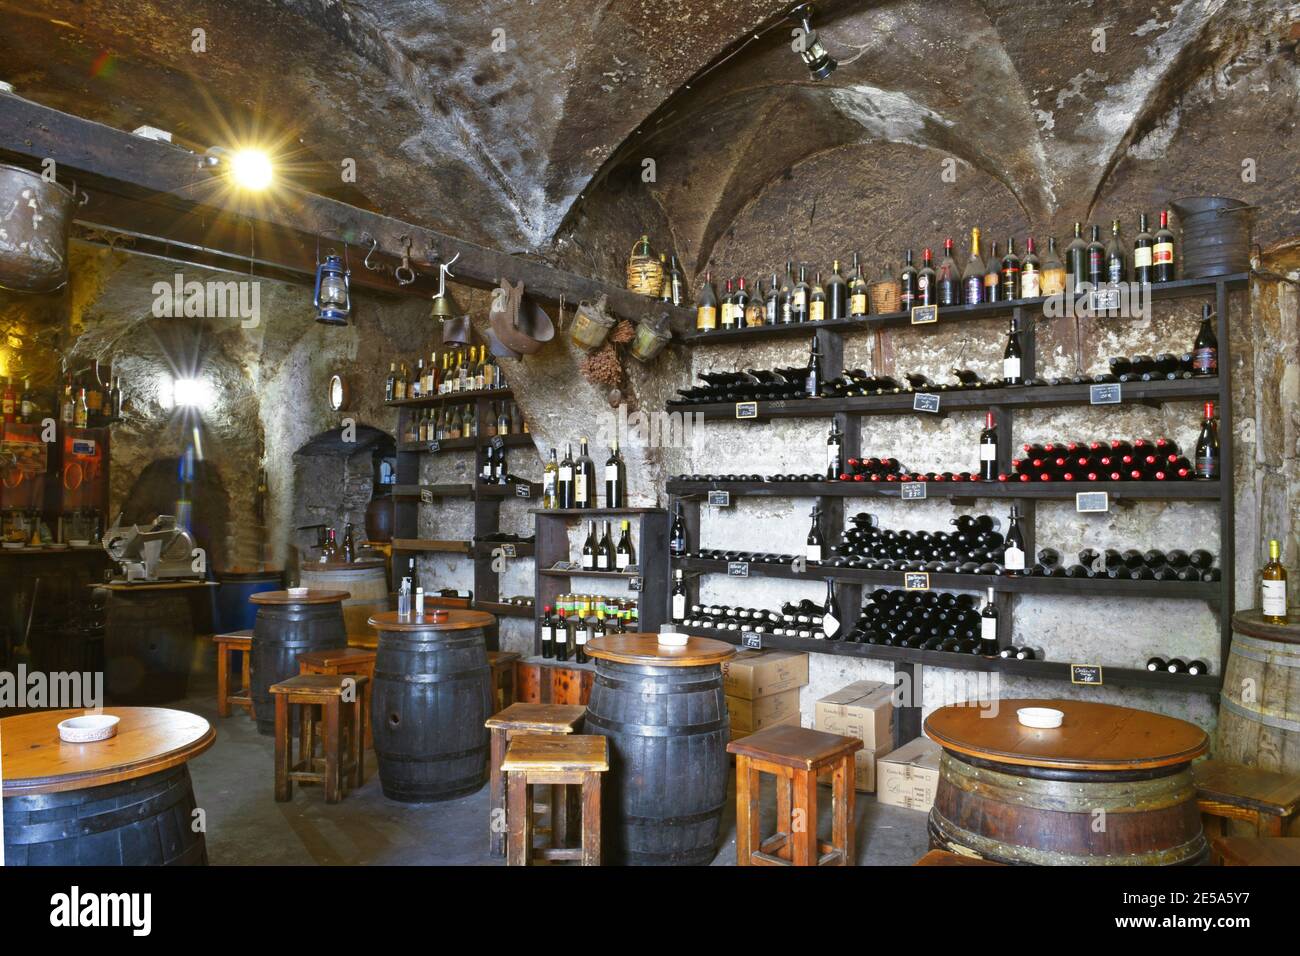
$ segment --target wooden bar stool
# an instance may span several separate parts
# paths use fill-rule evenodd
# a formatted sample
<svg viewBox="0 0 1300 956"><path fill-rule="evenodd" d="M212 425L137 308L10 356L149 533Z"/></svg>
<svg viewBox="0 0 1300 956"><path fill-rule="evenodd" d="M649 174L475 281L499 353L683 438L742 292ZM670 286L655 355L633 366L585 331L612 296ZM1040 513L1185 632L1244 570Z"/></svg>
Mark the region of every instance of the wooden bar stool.
<svg viewBox="0 0 1300 956"><path fill-rule="evenodd" d="M1223 866L1284 866L1293 867L1300 866L1300 838L1290 837L1215 837L1211 840L1214 856Z"/></svg>
<svg viewBox="0 0 1300 956"><path fill-rule="evenodd" d="M488 658L497 711L504 710L515 702L515 662L521 659L521 654L513 652L488 651Z"/></svg>
<svg viewBox="0 0 1300 956"><path fill-rule="evenodd" d="M1207 760L1192 766L1192 773L1207 838L1216 835L1227 836L1228 820L1240 820L1252 825L1258 837L1280 837L1287 834L1300 809L1300 776L1292 775L1213 760Z"/></svg>
<svg viewBox="0 0 1300 956"><path fill-rule="evenodd" d="M374 678L374 670L377 651L350 646L344 648L306 652L298 656L300 674L345 675L363 675L370 680L364 687L366 698L362 703L364 727L364 747L373 749L370 709L368 703L369 690Z"/></svg>
<svg viewBox="0 0 1300 956"><path fill-rule="evenodd" d="M737 865L853 866L856 862L854 846L854 752L863 748L862 740L789 725L779 725L731 742L726 749L737 757ZM777 802L777 833L763 840L760 833L760 773L776 776ZM832 775L832 841L819 841L816 834L818 819L817 776L828 769Z"/></svg>
<svg viewBox="0 0 1300 956"><path fill-rule="evenodd" d="M358 788L363 784L364 760L362 745L363 711L369 679L363 675L299 675L270 686L269 691L275 702L275 799L281 802L291 800L293 782L324 784L326 803L339 803L345 790ZM300 707L298 761L293 758L291 707ZM316 707L321 707L320 730L321 756L316 756Z"/></svg>
<svg viewBox="0 0 1300 956"><path fill-rule="evenodd" d="M497 857L505 854L507 826L506 781L501 766L510 740L521 733L568 735L577 732L586 710L584 706L547 704L514 703L489 718L484 725L491 731L490 768L490 852ZM553 787L551 826L562 845L567 835L568 801L564 799L566 787ZM565 813L554 812L561 806L565 806Z"/></svg>
<svg viewBox="0 0 1300 956"><path fill-rule="evenodd" d="M252 633L250 629L212 636L217 656L217 710L220 717L230 717L233 705L242 707L251 717L253 713L250 692L250 666ZM238 693L231 692L230 680L232 657L235 652L242 652L241 675L241 685Z"/></svg>
<svg viewBox="0 0 1300 956"><path fill-rule="evenodd" d="M502 767L507 776L508 821L507 864L514 866L532 865L536 861L574 860L585 866L598 866L600 862L601 802L601 775L609 769L607 737L595 735L521 734L510 741ZM581 826L579 847L554 846L547 848L533 849L534 815L534 786L581 787ZM552 827L552 843L556 841Z"/></svg>

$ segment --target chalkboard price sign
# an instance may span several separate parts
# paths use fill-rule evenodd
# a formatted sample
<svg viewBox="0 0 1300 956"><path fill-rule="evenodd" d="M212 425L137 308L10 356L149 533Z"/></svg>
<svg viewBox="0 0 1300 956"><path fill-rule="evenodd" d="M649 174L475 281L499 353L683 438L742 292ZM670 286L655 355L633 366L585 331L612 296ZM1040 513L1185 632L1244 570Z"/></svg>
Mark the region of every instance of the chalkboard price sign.
<svg viewBox="0 0 1300 956"><path fill-rule="evenodd" d="M754 419L758 417L757 412L757 402L740 402L735 404L735 419Z"/></svg>
<svg viewBox="0 0 1300 956"><path fill-rule="evenodd" d="M531 498L531 485L524 483L517 483L515 486L515 493L516 497L526 499Z"/></svg>
<svg viewBox="0 0 1300 956"><path fill-rule="evenodd" d="M756 632L746 631L742 633L741 645L747 649L762 650L762 635Z"/></svg>
<svg viewBox="0 0 1300 956"><path fill-rule="evenodd" d="M749 577L749 566L748 562L728 562L727 575L735 577Z"/></svg>
<svg viewBox="0 0 1300 956"><path fill-rule="evenodd" d="M1122 387L1120 383L1108 383L1102 384L1090 385L1089 397L1090 405L1119 404L1122 400Z"/></svg>
<svg viewBox="0 0 1300 956"><path fill-rule="evenodd" d="M499 451L505 448L504 437L497 435L491 438L490 444L493 449Z"/></svg>
<svg viewBox="0 0 1300 956"><path fill-rule="evenodd" d="M918 500L927 498L927 483L919 481L909 481L901 484L901 488L900 495L903 500Z"/></svg>
<svg viewBox="0 0 1300 956"><path fill-rule="evenodd" d="M907 572L904 576L904 585L906 590L930 590L929 574L924 572Z"/></svg>
<svg viewBox="0 0 1300 956"><path fill-rule="evenodd" d="M1080 664L1070 664L1070 671L1071 683L1077 685L1103 686L1103 670L1100 665Z"/></svg>
<svg viewBox="0 0 1300 956"><path fill-rule="evenodd" d="M929 324L937 322L938 318L938 305L928 305L926 306L914 306L911 311L911 324Z"/></svg>
<svg viewBox="0 0 1300 956"><path fill-rule="evenodd" d="M729 507L731 503L729 491L708 491L708 503L710 506L723 507Z"/></svg>
<svg viewBox="0 0 1300 956"><path fill-rule="evenodd" d="M435 440L428 442L428 452L433 453L438 453L440 450L440 442Z"/></svg>
<svg viewBox="0 0 1300 956"><path fill-rule="evenodd" d="M1076 513L1103 513L1109 511L1109 499L1108 492L1082 492L1076 494Z"/></svg>
<svg viewBox="0 0 1300 956"><path fill-rule="evenodd" d="M1094 313L1100 312L1119 311L1121 304L1121 293L1119 288L1102 288L1091 290L1089 297L1089 310Z"/></svg>
<svg viewBox="0 0 1300 956"><path fill-rule="evenodd" d="M502 557L513 558L517 556L515 544L501 544L499 548Z"/></svg>
<svg viewBox="0 0 1300 956"><path fill-rule="evenodd" d="M641 580L640 576L635 576L635 575L629 578L628 586L630 591L641 591Z"/></svg>
<svg viewBox="0 0 1300 956"><path fill-rule="evenodd" d="M936 394L918 393L914 397L913 410L923 412L934 413L936 414L940 412L940 396Z"/></svg>

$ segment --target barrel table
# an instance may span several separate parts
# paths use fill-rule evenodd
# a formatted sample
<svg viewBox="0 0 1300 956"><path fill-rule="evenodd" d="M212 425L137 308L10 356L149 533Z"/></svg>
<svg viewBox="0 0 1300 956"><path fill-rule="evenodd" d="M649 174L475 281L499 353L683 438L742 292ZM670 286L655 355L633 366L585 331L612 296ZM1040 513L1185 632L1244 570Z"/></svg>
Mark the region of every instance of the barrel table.
<svg viewBox="0 0 1300 956"><path fill-rule="evenodd" d="M305 595L294 595L285 590L265 591L251 595L249 601L258 607L253 632L250 664L251 696L259 734L273 736L275 727L275 707L269 690L271 686L299 674L298 656L305 652L338 649L348 646L341 603L350 596L346 591L309 589Z"/></svg>
<svg viewBox="0 0 1300 956"><path fill-rule="evenodd" d="M1207 734L1188 722L1139 710L1082 700L996 700L997 713L976 704L947 705L925 719L925 733L943 747L936 798L928 820L932 847L1003 863L1047 865L1165 865L1198 863L1208 854L1189 763L1207 750ZM1061 728L1035 729L1020 725L1016 711L1025 707L1054 708L1065 713Z"/></svg>
<svg viewBox="0 0 1300 956"><path fill-rule="evenodd" d="M1217 758L1224 761L1277 772L1300 774L1300 608L1291 608L1288 615L1291 623L1282 626L1265 622L1259 609L1236 612L1232 618L1233 639L1225 666L1219 713Z"/></svg>
<svg viewBox="0 0 1300 956"><path fill-rule="evenodd" d="M109 701L121 705L155 705L180 700L187 696L190 673L199 650L195 627L197 602L210 602L213 584L201 581L128 582L93 585L109 592L106 608L104 637L105 687Z"/></svg>
<svg viewBox="0 0 1300 956"><path fill-rule="evenodd" d="M727 746L729 725L720 664L736 653L734 645L692 636L684 646L661 646L653 633L608 635L588 642L587 654L595 659L595 675L584 723L585 732L609 738L610 769L605 782L602 843L606 862L627 865L706 865L716 854L728 780Z"/></svg>
<svg viewBox="0 0 1300 956"><path fill-rule="evenodd" d="M302 586L326 590L346 590L351 595L343 601L342 608L349 645L371 649L377 646L377 633L369 624L370 617L389 608L389 591L385 561L381 559L364 559L351 562L302 562L299 581Z"/></svg>
<svg viewBox="0 0 1300 956"><path fill-rule="evenodd" d="M74 745L60 740L56 726L63 720L83 714L80 710L41 711L0 719L0 764L3 768L3 864L9 865L207 865L205 835L193 827L195 803L187 762L210 747L216 735L207 720L187 712L151 707L109 707L103 713L121 717L116 736L101 742Z"/></svg>
<svg viewBox="0 0 1300 956"><path fill-rule="evenodd" d="M368 620L379 634L371 696L371 727L379 777L384 795L398 802L421 803L449 800L478 791L487 781L489 765L489 732L484 723L494 713L494 695L484 633L495 624L495 617L483 611L448 610L402 615L393 611L376 614Z"/></svg>

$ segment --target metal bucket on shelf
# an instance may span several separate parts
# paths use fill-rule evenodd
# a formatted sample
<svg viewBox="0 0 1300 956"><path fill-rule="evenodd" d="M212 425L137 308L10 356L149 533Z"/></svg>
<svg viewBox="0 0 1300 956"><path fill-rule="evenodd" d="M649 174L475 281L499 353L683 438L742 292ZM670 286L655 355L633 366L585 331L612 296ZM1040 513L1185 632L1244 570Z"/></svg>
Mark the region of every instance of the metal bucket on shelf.
<svg viewBox="0 0 1300 956"><path fill-rule="evenodd" d="M1182 233L1183 278L1204 278L1245 272L1249 271L1249 252L1251 233L1251 213L1256 207L1235 199L1211 196L1182 198L1170 204L1178 217Z"/></svg>
<svg viewBox="0 0 1300 956"><path fill-rule="evenodd" d="M48 293L62 288L68 282L68 241L75 209L86 201L85 193L78 202L77 192L21 167L0 164L0 288L17 292Z"/></svg>

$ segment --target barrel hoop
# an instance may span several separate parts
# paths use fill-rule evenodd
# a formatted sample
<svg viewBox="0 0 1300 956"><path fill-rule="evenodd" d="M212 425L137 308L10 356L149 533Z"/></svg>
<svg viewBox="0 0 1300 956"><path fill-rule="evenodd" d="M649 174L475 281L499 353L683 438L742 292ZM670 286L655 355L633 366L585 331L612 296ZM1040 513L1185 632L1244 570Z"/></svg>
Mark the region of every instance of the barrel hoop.
<svg viewBox="0 0 1300 956"><path fill-rule="evenodd" d="M1173 776L1183 771L1189 763L1174 764L1160 767L1127 770L1073 770L1062 768L1021 765L974 757L968 754L945 751L945 755L966 764L1014 777L1077 783L1113 783L1150 780Z"/></svg>
<svg viewBox="0 0 1300 956"><path fill-rule="evenodd" d="M724 802L700 812L684 815L665 817L648 817L619 814L619 827L634 826L649 826L659 828L694 825L695 824L719 820L725 806Z"/></svg>
<svg viewBox="0 0 1300 956"><path fill-rule="evenodd" d="M39 823L6 825L5 843L11 845L44 844L116 830L150 817L154 817L167 808L184 803L184 794L190 787L188 775L181 775L168 782L165 790L138 802L85 816L70 816ZM68 804L65 809L76 810L88 804Z"/></svg>
<svg viewBox="0 0 1300 956"><path fill-rule="evenodd" d="M422 673L418 674L398 673L383 671L376 671L374 678L376 685L382 680L410 684L430 684L447 683L457 681L471 681L486 673L490 673L490 667L486 664L472 669L440 673Z"/></svg>
<svg viewBox="0 0 1300 956"><path fill-rule="evenodd" d="M974 856L1003 863L1048 866L1071 865L1075 866L1120 865L1126 866L1187 865L1199 863L1208 853L1208 846L1203 831L1198 831L1192 839L1172 847L1128 856L1074 854L1008 843L988 838L956 825L932 807L928 825L933 844L964 856Z"/></svg>
<svg viewBox="0 0 1300 956"><path fill-rule="evenodd" d="M1046 811L1087 814L1101 808L1107 813L1141 813L1173 807L1195 799L1195 790L1190 772L1147 780L1100 782L1068 782L1005 774L995 770L971 765L945 755L940 768L941 778L954 788L981 798L1003 803L1013 799L1016 805Z"/></svg>
<svg viewBox="0 0 1300 956"><path fill-rule="evenodd" d="M1263 710L1255 710L1247 707L1228 695L1226 691L1221 691L1220 695L1222 707L1242 718L1276 729L1294 732L1300 732L1300 721L1288 719Z"/></svg>
<svg viewBox="0 0 1300 956"><path fill-rule="evenodd" d="M478 756L488 750L489 745L485 743L475 747L457 751L440 752L435 754L411 754L388 752L376 752L377 758L381 760L412 764L433 763L438 763L470 757Z"/></svg>
<svg viewBox="0 0 1300 956"><path fill-rule="evenodd" d="M615 733L641 737L663 737L703 735L723 730L728 726L726 717L719 720L696 724L656 725L646 725L615 721L597 715L588 710L584 719L584 725L594 725L611 731Z"/></svg>
<svg viewBox="0 0 1300 956"><path fill-rule="evenodd" d="M721 664L701 665L682 668L653 665L628 664L601 659L596 660L596 678L609 677L625 679L629 676L648 677L667 679L683 684L693 683L701 679L720 681L722 677Z"/></svg>
<svg viewBox="0 0 1300 956"><path fill-rule="evenodd" d="M596 682L602 686L614 689L629 690L638 694L665 695L706 691L720 688L722 684L720 675L700 680L665 683L658 682L663 675L648 675L638 680L630 680L615 678L599 672L596 677Z"/></svg>
<svg viewBox="0 0 1300 956"><path fill-rule="evenodd" d="M1236 634L1233 639L1230 651L1230 656L1244 657L1258 662L1291 668L1300 667L1300 647L1284 644L1274 641L1260 640Z"/></svg>

